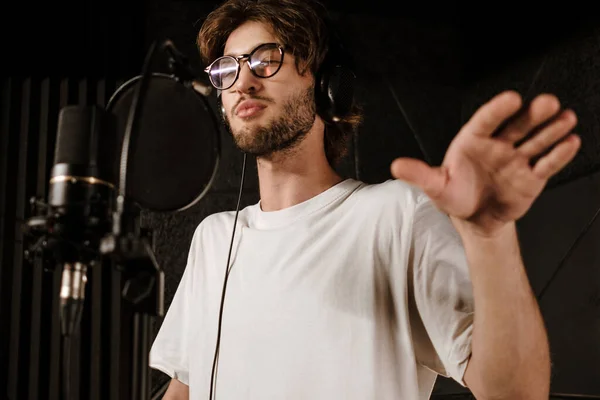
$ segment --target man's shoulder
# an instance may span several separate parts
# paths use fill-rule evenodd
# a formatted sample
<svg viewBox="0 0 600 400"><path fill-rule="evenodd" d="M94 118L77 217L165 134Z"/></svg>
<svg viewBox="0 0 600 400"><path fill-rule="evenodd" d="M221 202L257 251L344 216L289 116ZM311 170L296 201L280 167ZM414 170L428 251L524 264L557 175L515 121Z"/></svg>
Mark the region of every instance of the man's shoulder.
<svg viewBox="0 0 600 400"><path fill-rule="evenodd" d="M246 224L245 222L255 206L256 205L251 205L239 210L239 213L234 210L219 211L209 214L198 223L194 233L194 237L200 239L206 235L213 235L221 233L226 233L230 235L235 222L236 227L238 227ZM236 222L236 213L238 213Z"/></svg>
<svg viewBox="0 0 600 400"><path fill-rule="evenodd" d="M395 179L389 179L384 181L376 183L364 183L361 190L357 191L357 195L364 201L382 206L396 206L400 205L404 207L416 205L426 199L424 192L419 188L401 180Z"/></svg>

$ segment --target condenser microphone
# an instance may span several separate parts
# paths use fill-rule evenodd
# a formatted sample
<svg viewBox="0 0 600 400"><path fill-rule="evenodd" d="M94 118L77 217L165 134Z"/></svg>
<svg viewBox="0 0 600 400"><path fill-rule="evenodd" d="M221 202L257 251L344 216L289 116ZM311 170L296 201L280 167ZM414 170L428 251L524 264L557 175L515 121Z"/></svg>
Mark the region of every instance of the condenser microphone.
<svg viewBox="0 0 600 400"><path fill-rule="evenodd" d="M98 106L83 106L71 105L61 109L59 115L54 161L49 182L49 188L45 231L52 239L52 247L57 265L63 269L60 290L60 307L61 327L63 335L71 335L79 322L82 314L88 270L100 257L100 241L111 229L111 217L113 209L116 174L117 141L115 117Z"/></svg>

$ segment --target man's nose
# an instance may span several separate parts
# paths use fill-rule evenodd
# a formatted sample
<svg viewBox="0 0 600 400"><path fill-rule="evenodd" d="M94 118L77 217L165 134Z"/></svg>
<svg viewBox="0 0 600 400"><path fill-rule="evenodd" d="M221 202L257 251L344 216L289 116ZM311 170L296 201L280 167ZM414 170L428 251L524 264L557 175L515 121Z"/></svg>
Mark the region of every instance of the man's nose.
<svg viewBox="0 0 600 400"><path fill-rule="evenodd" d="M245 93L252 92L256 92L260 90L262 86L261 79L255 76L250 69L247 58L246 60L240 60L240 70L239 74L238 79L234 86L237 91Z"/></svg>

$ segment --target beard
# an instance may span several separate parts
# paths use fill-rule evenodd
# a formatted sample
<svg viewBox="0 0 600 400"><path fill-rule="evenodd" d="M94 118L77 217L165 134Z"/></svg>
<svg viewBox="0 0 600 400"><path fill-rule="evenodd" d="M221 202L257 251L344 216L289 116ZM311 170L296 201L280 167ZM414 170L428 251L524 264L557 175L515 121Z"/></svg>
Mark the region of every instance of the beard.
<svg viewBox="0 0 600 400"><path fill-rule="evenodd" d="M246 153L258 157L264 157L280 152L288 152L294 149L306 136L313 125L316 115L316 106L314 100L314 88L310 87L305 91L292 95L285 103L281 115L270 121L265 125L250 127L246 126L234 131L225 115L223 117L227 129L233 138L237 148Z"/></svg>

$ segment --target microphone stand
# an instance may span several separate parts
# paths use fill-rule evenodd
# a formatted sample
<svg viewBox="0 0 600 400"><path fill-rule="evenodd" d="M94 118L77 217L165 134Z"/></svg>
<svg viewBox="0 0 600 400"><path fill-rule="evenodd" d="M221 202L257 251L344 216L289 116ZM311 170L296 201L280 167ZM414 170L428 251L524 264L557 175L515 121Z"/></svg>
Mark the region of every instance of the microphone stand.
<svg viewBox="0 0 600 400"><path fill-rule="evenodd" d="M118 192L115 211L113 215L113 231L101 240L100 250L102 254L109 255L119 265L125 282L122 293L123 298L133 306L133 338L131 353L133 359L130 398L134 400L143 400L150 399L151 393L149 374L150 324L150 316L164 316L164 274L157 262L147 237L143 236L133 223L135 215L132 211L133 206L126 201L126 184L129 150L131 139L138 131L144 102L151 75L151 67L158 43L153 42L146 55L140 80L134 92L122 143ZM189 82L195 90L206 95L210 92L201 82L195 80L186 57L178 51L169 39L161 41L159 48L168 55L168 65L172 74L185 84Z"/></svg>
<svg viewBox="0 0 600 400"><path fill-rule="evenodd" d="M156 43L152 43L143 65L141 78L134 92L122 143L118 192L115 211L113 215L113 230L101 240L100 250L102 254L110 256L120 268L124 282L122 293L123 298L128 301L133 308L132 346L131 350L132 362L131 391L127 398L138 400L150 399L151 394L149 356L151 342L150 331L150 316L164 316L164 273L159 266L147 237L143 236L132 222L132 205L126 202L126 182L130 142L132 137L139 129L141 113L150 78L150 69L155 53Z"/></svg>
<svg viewBox="0 0 600 400"><path fill-rule="evenodd" d="M126 202L126 181L130 141L139 129L140 119L151 76L151 67L157 48L168 55L168 67L171 73L178 81L206 97L212 89L196 79L187 59L175 46L171 40L165 39L158 45L156 41L152 43L146 55L140 79L133 95L121 149L119 184L115 211L113 215L113 231L102 239L100 249L101 253L111 256L121 268L124 284L122 295L133 307L132 370L130 399L137 400L151 399L151 392L149 374L149 351L151 343L150 330L150 316L164 316L164 274L157 262L147 237L143 236L133 222L135 215L132 211L133 205Z"/></svg>

